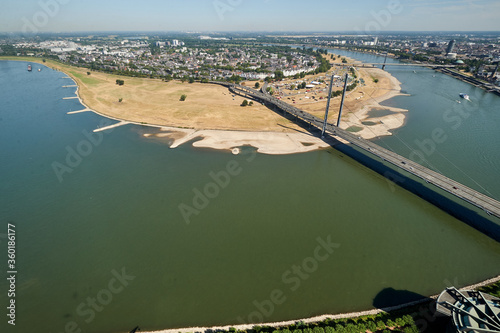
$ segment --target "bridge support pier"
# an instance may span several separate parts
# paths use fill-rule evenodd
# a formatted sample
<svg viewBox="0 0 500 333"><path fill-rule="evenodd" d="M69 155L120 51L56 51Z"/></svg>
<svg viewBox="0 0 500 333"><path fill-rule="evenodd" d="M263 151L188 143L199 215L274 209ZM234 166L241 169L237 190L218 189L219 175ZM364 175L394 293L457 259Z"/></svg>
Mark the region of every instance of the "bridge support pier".
<svg viewBox="0 0 500 333"><path fill-rule="evenodd" d="M348 78L348 73L346 73L344 88L339 113L337 124L336 126L339 127L341 119L343 108L345 97L345 95L347 90Z"/></svg>
<svg viewBox="0 0 500 333"><path fill-rule="evenodd" d="M329 88L328 99L325 114L324 122L322 131L321 136L322 139L326 130L327 120L328 120L328 116L330 105L331 98L333 85L334 79L334 74L332 73L331 81L330 84Z"/></svg>

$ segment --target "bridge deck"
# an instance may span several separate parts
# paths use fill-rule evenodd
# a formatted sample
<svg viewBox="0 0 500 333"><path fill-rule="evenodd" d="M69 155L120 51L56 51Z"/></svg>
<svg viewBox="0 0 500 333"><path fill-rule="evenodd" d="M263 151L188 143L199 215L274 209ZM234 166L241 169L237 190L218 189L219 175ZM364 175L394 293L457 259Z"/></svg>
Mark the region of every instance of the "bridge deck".
<svg viewBox="0 0 500 333"><path fill-rule="evenodd" d="M483 210L490 215L500 218L500 202L486 195L472 189L443 175L429 169L415 162L401 156L374 143L359 137L352 133L331 124L327 124L326 131L343 139L371 154L372 154L390 163L399 168L412 174L437 187L442 189L455 196ZM320 129L323 127L323 121L317 117L273 97L266 93L261 92L244 86L217 82L211 82L227 86L234 93L247 97L271 104L288 113Z"/></svg>
<svg viewBox="0 0 500 333"><path fill-rule="evenodd" d="M429 67L450 68L454 68L458 66L454 65L432 64L420 63L335 63L331 65L340 66L346 66L361 67L388 66L402 66L423 67Z"/></svg>

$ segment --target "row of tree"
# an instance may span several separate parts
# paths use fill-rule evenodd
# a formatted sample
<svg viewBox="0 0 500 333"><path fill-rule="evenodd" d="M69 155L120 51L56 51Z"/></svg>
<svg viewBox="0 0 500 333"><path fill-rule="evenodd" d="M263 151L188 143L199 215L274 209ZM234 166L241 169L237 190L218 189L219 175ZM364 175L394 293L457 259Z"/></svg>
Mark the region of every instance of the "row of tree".
<svg viewBox="0 0 500 333"><path fill-rule="evenodd" d="M255 333L365 333L368 329L370 332L391 333L418 333L419 331L412 316L406 315L395 317L385 314L378 314L380 315L369 316L362 318L352 319L326 320L318 323L306 324L299 322L289 326L277 328L266 326L254 326L252 330ZM231 328L228 333L245 333L245 331L241 331Z"/></svg>

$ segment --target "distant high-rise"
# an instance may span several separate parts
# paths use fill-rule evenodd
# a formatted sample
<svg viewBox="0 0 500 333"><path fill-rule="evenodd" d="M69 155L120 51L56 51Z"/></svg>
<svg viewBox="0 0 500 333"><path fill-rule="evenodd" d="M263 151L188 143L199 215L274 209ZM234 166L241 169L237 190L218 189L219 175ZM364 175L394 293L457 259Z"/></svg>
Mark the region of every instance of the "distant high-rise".
<svg viewBox="0 0 500 333"><path fill-rule="evenodd" d="M455 40L451 40L448 45L446 52L446 54L449 54L453 52L456 42Z"/></svg>

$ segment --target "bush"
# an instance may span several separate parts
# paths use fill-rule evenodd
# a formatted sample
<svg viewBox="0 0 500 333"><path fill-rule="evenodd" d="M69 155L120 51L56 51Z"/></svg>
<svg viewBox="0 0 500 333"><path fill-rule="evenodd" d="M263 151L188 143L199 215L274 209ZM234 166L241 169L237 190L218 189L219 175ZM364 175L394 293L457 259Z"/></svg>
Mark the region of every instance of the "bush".
<svg viewBox="0 0 500 333"><path fill-rule="evenodd" d="M242 103L241 106L244 107L248 106L249 102L248 104L248 100L245 99Z"/></svg>
<svg viewBox="0 0 500 333"><path fill-rule="evenodd" d="M255 89L259 89L260 88L260 84L261 83L257 82L255 84Z"/></svg>
<svg viewBox="0 0 500 333"><path fill-rule="evenodd" d="M87 75L91 75L91 72L87 72Z"/></svg>
<svg viewBox="0 0 500 333"><path fill-rule="evenodd" d="M116 80L116 84L121 86L124 85L124 80L118 79Z"/></svg>
<svg viewBox="0 0 500 333"><path fill-rule="evenodd" d="M187 95L183 94L182 96L181 94L180 101L185 101L187 97Z"/></svg>
<svg viewBox="0 0 500 333"><path fill-rule="evenodd" d="M253 101L250 101L248 105L251 106L255 105L254 104Z"/></svg>
<svg viewBox="0 0 500 333"><path fill-rule="evenodd" d="M119 102L120 104L123 100L123 98L119 98Z"/></svg>

